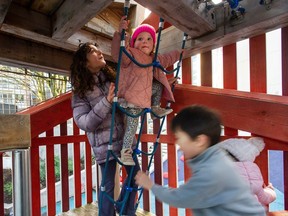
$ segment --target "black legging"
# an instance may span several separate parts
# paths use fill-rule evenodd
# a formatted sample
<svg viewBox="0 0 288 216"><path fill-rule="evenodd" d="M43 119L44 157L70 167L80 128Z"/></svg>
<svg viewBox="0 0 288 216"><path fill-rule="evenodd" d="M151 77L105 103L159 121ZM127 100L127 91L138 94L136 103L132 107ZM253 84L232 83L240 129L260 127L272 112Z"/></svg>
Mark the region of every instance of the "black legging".
<svg viewBox="0 0 288 216"><path fill-rule="evenodd" d="M110 197L114 198L115 175L116 169L116 160L112 160L108 162L107 172L106 173L105 180L106 180L104 184L106 192ZM109 200L105 194L103 194L103 197L101 211L101 216L112 216L116 215L115 213L114 204ZM132 216L136 215L134 212L135 200L135 196L136 198L137 191L133 190L129 195L129 196L123 211L122 214ZM134 158L135 164L131 181L131 188L136 188L137 186L134 181L134 177L140 169L137 156L135 160ZM118 201L122 201L125 195L125 189L128 182L128 175L127 177L124 183L123 183L121 192ZM101 169L102 177L103 178L105 166L105 163L101 163L103 164L99 164ZM125 166L125 167L127 174L129 174L132 167L133 166ZM100 199L101 195L101 189L98 197L98 201ZM120 212L120 205L118 208Z"/></svg>

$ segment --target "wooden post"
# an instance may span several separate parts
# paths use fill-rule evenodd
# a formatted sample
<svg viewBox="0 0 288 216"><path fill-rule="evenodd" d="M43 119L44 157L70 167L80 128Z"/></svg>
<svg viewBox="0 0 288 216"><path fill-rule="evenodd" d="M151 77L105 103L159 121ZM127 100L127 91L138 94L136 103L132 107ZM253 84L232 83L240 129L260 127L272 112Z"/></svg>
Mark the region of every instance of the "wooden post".
<svg viewBox="0 0 288 216"><path fill-rule="evenodd" d="M30 121L30 116L28 115L0 115L0 151L8 150L10 149L29 148L31 145Z"/></svg>
<svg viewBox="0 0 288 216"><path fill-rule="evenodd" d="M12 150L13 168L13 211L15 215L31 215L32 210L31 199L31 191L30 150L31 143L30 120L30 115L0 115L0 151Z"/></svg>

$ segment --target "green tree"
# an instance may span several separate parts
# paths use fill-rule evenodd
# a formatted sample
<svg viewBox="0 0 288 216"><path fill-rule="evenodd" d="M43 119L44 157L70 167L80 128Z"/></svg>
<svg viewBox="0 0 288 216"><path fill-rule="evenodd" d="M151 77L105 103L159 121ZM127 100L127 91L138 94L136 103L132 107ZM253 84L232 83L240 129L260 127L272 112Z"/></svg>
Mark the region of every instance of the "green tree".
<svg viewBox="0 0 288 216"><path fill-rule="evenodd" d="M66 92L69 78L65 76L57 74L52 74L44 72L34 71L30 70L26 68L17 68L6 66L0 65L0 80L4 80L9 83L32 93L37 100L34 102L38 103L46 100L52 97L54 97Z"/></svg>
<svg viewBox="0 0 288 216"><path fill-rule="evenodd" d="M46 161L44 159L40 159L40 185L41 189L45 188L46 186L46 175L47 177L46 170ZM60 157L59 156L55 156L54 159L55 178L55 182L60 181L61 171ZM68 174L71 175L73 174L73 161L70 157L68 160Z"/></svg>
<svg viewBox="0 0 288 216"><path fill-rule="evenodd" d="M3 169L3 173L4 189L4 203L12 203L12 194L13 190L12 181L12 170L10 169Z"/></svg>

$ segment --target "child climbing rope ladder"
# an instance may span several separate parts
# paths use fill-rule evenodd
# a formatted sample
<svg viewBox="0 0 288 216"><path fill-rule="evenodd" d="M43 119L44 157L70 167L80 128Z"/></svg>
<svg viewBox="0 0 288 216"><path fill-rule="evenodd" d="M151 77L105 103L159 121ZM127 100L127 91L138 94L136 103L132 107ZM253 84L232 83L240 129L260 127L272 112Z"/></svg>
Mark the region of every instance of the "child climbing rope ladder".
<svg viewBox="0 0 288 216"><path fill-rule="evenodd" d="M165 76L166 81L167 81L165 73L171 74L176 71L175 78L170 79L169 82L172 86L172 93L175 86L171 83L175 83L177 79L182 58L184 52L175 51L179 57L178 67L171 71L166 70L163 68L169 66L169 64L162 66L159 61L158 53L161 31L164 24L164 20L160 19L158 35L155 51L149 61L140 59L139 62L124 48L127 46L129 51L128 40L125 44L125 29L122 29L121 38L121 43L118 38L118 44L115 48L118 55L118 63L115 84L114 97L112 105L112 116L111 123L110 138L103 175L101 183L101 191L99 199L99 216L101 212L104 196L110 200L114 205L119 215L125 214L127 211L127 206L134 205L134 214L138 206L144 189L139 189L134 184L134 175L139 167L138 163L133 166L129 166L125 165L126 170L128 174L121 192L120 196L116 202L107 192L105 186L109 168L109 159L111 156L122 165L124 165L118 158L113 150L114 132L115 118L118 112L116 114L116 109L120 109L126 116L137 118L143 116L135 149L133 151L133 156L134 162L138 162L136 155L142 153L146 155L150 155L149 164L147 168L147 172L149 171L154 154L158 146L163 125L165 120L165 116L161 117L149 107L145 107L141 112L135 115L126 111L123 107L119 106L124 101L123 98L119 98L119 104L118 101L118 90L119 78L121 75L120 70L122 59L122 55L124 56L123 60L131 60L130 64L134 64L141 68L150 67L150 79L154 75L161 72L154 72L156 67L161 69L164 73L160 75ZM142 129L145 121L146 113L150 113L159 118L162 118L161 125L159 129L153 151L150 153L143 152L139 149L138 149L142 132ZM128 9L130 5L129 0L126 0L124 6L124 13L126 17L128 13ZM139 190L140 192L135 206L135 199L132 199L132 204L130 196ZM187 34L184 34L182 49L184 49L187 36ZM170 109L170 101L166 107ZM132 133L133 141L135 132ZM139 50L134 48L135 51L142 52ZM117 37L120 37L119 32ZM163 88L163 93L166 91ZM176 60L170 61L175 62Z"/></svg>
<svg viewBox="0 0 288 216"><path fill-rule="evenodd" d="M146 108L151 108L152 113L151 115L152 119L165 116L172 112L172 108L161 108L160 103L162 95L167 101L175 102L171 87L165 73L164 73L158 68L153 69L153 65L146 67L142 67L136 64L126 55L123 55L122 62L118 62L121 66L119 80L119 90L118 94L119 100L119 105L124 108L126 112L135 115L139 114ZM132 35L130 42L128 42L129 38L128 33L126 33L125 43L126 51L139 63L143 65L151 64L155 56L154 50L156 41L156 30L150 25L146 24L142 24L135 29ZM125 165L134 165L131 146L136 132L139 121L139 117L132 117L127 114L126 121L126 126L122 151L121 152L121 162ZM119 30L115 32L112 43L112 56L116 62L119 55L121 39L121 32L128 28L127 16L123 16L120 21ZM165 54L157 56L157 61L165 68L172 65L180 59L181 50L175 50ZM176 78L172 78L172 82L176 82Z"/></svg>

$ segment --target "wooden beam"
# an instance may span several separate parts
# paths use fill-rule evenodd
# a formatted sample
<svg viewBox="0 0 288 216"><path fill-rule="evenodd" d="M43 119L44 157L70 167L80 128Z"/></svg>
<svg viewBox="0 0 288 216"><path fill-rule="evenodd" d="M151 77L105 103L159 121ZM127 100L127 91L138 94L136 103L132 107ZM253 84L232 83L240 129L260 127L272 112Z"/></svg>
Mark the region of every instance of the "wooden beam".
<svg viewBox="0 0 288 216"><path fill-rule="evenodd" d="M260 5L254 1L244 1L241 3L247 10L243 20L237 24L231 25L228 20L227 23L223 22L223 11L219 10L215 10L215 14L217 25L217 30L206 35L195 38L189 36L186 44L186 48L189 49L190 56L237 42L244 39L253 37L281 27L288 26L288 7L287 0L273 0L270 10L266 10L265 7ZM167 52L171 50L177 49L181 46L183 35L183 31L174 27L170 27L170 28L162 32L162 39L160 49L161 52Z"/></svg>
<svg viewBox="0 0 288 216"><path fill-rule="evenodd" d="M74 45L77 41L77 48L79 43L80 42L84 43L86 42L90 42L97 43L102 51L105 59L109 61L114 61L111 56L111 39L106 38L99 35L88 32L84 30L80 30L73 35L66 41L71 44L73 43Z"/></svg>
<svg viewBox="0 0 288 216"><path fill-rule="evenodd" d="M182 65L182 84L192 84L192 58L187 58L183 60Z"/></svg>
<svg viewBox="0 0 288 216"><path fill-rule="evenodd" d="M249 54L250 60L249 58L250 68L250 91L253 92L259 92L266 93L267 91L267 81L266 76L267 78L266 67L266 37L265 33L260 35L249 39Z"/></svg>
<svg viewBox="0 0 288 216"><path fill-rule="evenodd" d="M201 82L201 86L213 87L212 86L212 55L212 51L208 51L204 53L201 53L200 59L201 59L200 67L201 73L201 79L200 77Z"/></svg>
<svg viewBox="0 0 288 216"><path fill-rule="evenodd" d="M282 28L281 35L281 44L282 62L282 94L286 96L288 96L288 81L287 83L288 77L288 26L284 28Z"/></svg>
<svg viewBox="0 0 288 216"><path fill-rule="evenodd" d="M224 89L215 89L208 87L199 87L188 85L176 85L175 96L176 103L172 104L172 109L177 112L184 107L193 104L202 104L218 110L222 117L224 126L245 131L250 132L256 135L262 136L281 141L287 142L288 138L288 96L281 96L269 95L262 93L246 92Z"/></svg>
<svg viewBox="0 0 288 216"><path fill-rule="evenodd" d="M236 43L234 43L223 47L223 87L226 89L237 89L237 60ZM224 134L226 135L237 136L238 134L238 130L226 127L224 127Z"/></svg>
<svg viewBox="0 0 288 216"><path fill-rule="evenodd" d="M112 60L111 53L111 40L108 39L99 35L94 34L94 33L83 30L81 30L77 32L68 39L67 42L62 42L58 41L46 36L33 32L3 23L3 24L0 31L14 35L18 35L20 34L22 38L25 38L26 40L39 42L42 43L49 45L53 47L61 48L62 50L73 51L73 52L77 50L80 41L81 42L87 42L92 41L95 43L102 45L101 49L103 52L105 58L110 61Z"/></svg>
<svg viewBox="0 0 288 216"><path fill-rule="evenodd" d="M10 6L9 10L5 18L4 23L13 26L43 35L51 37L51 28L50 17L32 10L28 10L27 8L13 2L12 2ZM21 32L18 32L18 35L21 36Z"/></svg>
<svg viewBox="0 0 288 216"><path fill-rule="evenodd" d="M43 44L33 42L24 40L10 35L10 36L0 33L0 62L4 62L2 63L17 65L47 72L58 73L64 74L68 75L70 66L72 62L73 52L70 52L62 50L47 46Z"/></svg>
<svg viewBox="0 0 288 216"><path fill-rule="evenodd" d="M31 146L30 127L30 116L28 115L0 115L0 149L1 151L5 150L21 148L28 148Z"/></svg>
<svg viewBox="0 0 288 216"><path fill-rule="evenodd" d="M148 24L154 27L156 31L157 31L159 27L160 17L156 14L152 12L151 12L148 17L144 20L143 20L142 24Z"/></svg>
<svg viewBox="0 0 288 216"><path fill-rule="evenodd" d="M53 16L53 22L52 27L53 25L53 31L52 38L61 41L65 41L88 22L90 20L94 17L101 11L109 5L113 0L95 0L85 1L71 0L69 1L65 1Z"/></svg>
<svg viewBox="0 0 288 216"><path fill-rule="evenodd" d="M121 18L124 14L123 10L121 14L118 14L115 8L114 10L109 7L107 8L103 11L100 13L99 13L97 17L98 17L104 20L112 27L116 30L118 30L119 24ZM114 32L113 33L114 35Z"/></svg>
<svg viewBox="0 0 288 216"><path fill-rule="evenodd" d="M179 0L177 1L173 0L169 0L163 3L163 1L153 0L149 1L143 0L135 0L140 4L148 8L162 18L188 34L192 37L197 37L212 31L216 30L216 24L215 17L212 10L210 11L206 10L205 4L198 4L198 1L192 0Z"/></svg>
<svg viewBox="0 0 288 216"><path fill-rule="evenodd" d="M108 37L112 39L114 33L116 29L107 22L104 20L100 19L96 17L94 18L93 18L86 24L85 25L83 29L87 30L96 34L102 35L106 37Z"/></svg>
<svg viewBox="0 0 288 216"><path fill-rule="evenodd" d="M237 89L237 56L236 43L234 43L223 47L223 85L225 89Z"/></svg>
<svg viewBox="0 0 288 216"><path fill-rule="evenodd" d="M29 5L31 10L37 11L44 14L52 14L55 10L55 9L59 8L59 7L62 3L62 1L56 0L48 0L50 1L45 0L29 1L25 0L27 1L26 5ZM21 3L23 3L23 0L21 0Z"/></svg>
<svg viewBox="0 0 288 216"><path fill-rule="evenodd" d="M140 25L143 21L145 16L145 8L141 5L134 2L136 4L133 6L131 6L131 0L130 3L130 7L128 15L128 19L130 20L130 27L133 29Z"/></svg>
<svg viewBox="0 0 288 216"><path fill-rule="evenodd" d="M9 8L12 1L13 0L2 0L0 3L0 28L4 20Z"/></svg>
<svg viewBox="0 0 288 216"><path fill-rule="evenodd" d="M70 44L66 42L60 42L52 39L51 37L40 34L39 33L27 30L20 27L15 26L4 23L3 23L1 27L0 32L6 33L17 36L17 37L22 36L20 37L30 41L34 41L46 44L51 46L60 48L66 50L76 50L77 44L80 42L75 41L74 43L76 44Z"/></svg>

